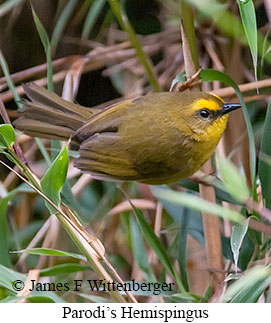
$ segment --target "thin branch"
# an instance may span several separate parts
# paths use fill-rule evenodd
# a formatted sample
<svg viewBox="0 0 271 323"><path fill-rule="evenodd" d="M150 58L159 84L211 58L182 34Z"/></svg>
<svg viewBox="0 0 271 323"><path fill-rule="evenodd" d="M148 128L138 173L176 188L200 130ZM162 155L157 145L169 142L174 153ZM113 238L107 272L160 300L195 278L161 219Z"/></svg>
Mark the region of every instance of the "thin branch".
<svg viewBox="0 0 271 323"><path fill-rule="evenodd" d="M86 241L95 252L99 258L103 260L103 262L107 265L114 275L118 282L122 284L123 285L124 283L116 271L106 258L101 250L99 242L97 245L97 239L94 240L92 236L81 226L83 225L78 225L79 223L77 219L76 220L76 224L65 214L61 208L57 206L45 195L41 192L38 188L28 181L22 176L8 165L2 161L0 159L0 163L4 165L6 167L11 171L15 173L22 180L26 183L33 189L55 209L72 228ZM129 299L133 302L137 302L133 295L127 290L125 290L125 292ZM98 266L100 271L101 270L101 266Z"/></svg>

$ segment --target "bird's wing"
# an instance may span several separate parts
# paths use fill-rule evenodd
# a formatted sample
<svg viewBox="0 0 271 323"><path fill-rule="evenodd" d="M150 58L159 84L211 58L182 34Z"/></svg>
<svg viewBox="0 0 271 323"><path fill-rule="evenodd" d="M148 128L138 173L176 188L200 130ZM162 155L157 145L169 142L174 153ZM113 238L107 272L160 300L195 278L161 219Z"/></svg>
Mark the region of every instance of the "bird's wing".
<svg viewBox="0 0 271 323"><path fill-rule="evenodd" d="M73 139L79 143L83 142L88 139L92 136L97 133L112 132L117 132L120 123L123 117L127 111L127 107L131 105L135 101L131 100L127 100L117 104L109 107L94 115L80 128L76 132Z"/></svg>
<svg viewBox="0 0 271 323"><path fill-rule="evenodd" d="M80 157L75 160L74 166L85 172L91 173L94 178L111 181L122 180L136 180L140 179L140 176L135 169L125 149L123 149L118 133L112 132L106 132L102 133L97 133L82 143L79 150Z"/></svg>
<svg viewBox="0 0 271 323"><path fill-rule="evenodd" d="M91 117L85 125L78 129L73 139L80 143L79 153L80 157L76 159L74 165L82 171L91 173L94 178L105 180L139 180L140 176L135 169L121 135L117 132L122 119L127 115L128 107L141 100L139 99L133 100L127 100L110 107Z"/></svg>

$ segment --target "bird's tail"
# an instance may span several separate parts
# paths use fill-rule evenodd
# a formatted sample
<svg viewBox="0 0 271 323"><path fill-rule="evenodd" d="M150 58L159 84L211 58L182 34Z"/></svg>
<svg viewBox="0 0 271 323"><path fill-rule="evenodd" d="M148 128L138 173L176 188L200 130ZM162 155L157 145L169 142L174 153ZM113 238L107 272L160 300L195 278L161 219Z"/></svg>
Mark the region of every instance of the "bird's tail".
<svg viewBox="0 0 271 323"><path fill-rule="evenodd" d="M99 111L94 109L86 108L76 104L67 101L55 94L33 83L23 85L25 92L31 101L27 100L23 100L24 107L19 111L20 115L18 119L14 121L14 126L26 134L35 137L46 138L51 139L66 140L73 136L77 129L81 127L94 113Z"/></svg>

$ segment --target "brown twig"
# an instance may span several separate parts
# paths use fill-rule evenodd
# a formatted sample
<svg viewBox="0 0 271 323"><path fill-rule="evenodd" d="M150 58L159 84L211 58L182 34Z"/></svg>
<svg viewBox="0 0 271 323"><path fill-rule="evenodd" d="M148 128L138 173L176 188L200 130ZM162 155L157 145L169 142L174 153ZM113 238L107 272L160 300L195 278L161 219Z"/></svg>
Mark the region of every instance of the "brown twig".
<svg viewBox="0 0 271 323"><path fill-rule="evenodd" d="M37 280L38 281L40 273L40 270L38 269L32 269L34 270L30 270L27 277L24 287L19 293L18 291L17 297L25 297L22 299L17 301L16 303L25 303L26 301L26 299L25 298L30 295L30 291L32 287L32 281L34 281L36 285Z"/></svg>
<svg viewBox="0 0 271 323"><path fill-rule="evenodd" d="M46 74L47 68L47 63L39 65L11 74L11 78L14 83L18 83L19 82L24 81L27 79L32 78L41 73L42 73ZM72 62L76 60L79 56L77 55L73 55L71 56L70 56L54 60L52 63L54 71L55 72L60 70L65 69L70 66ZM1 77L0 80L0 91L2 91L8 87L6 77Z"/></svg>
<svg viewBox="0 0 271 323"><path fill-rule="evenodd" d="M198 86L201 82L202 81L197 79L201 71L201 69L200 69L192 75L190 76L188 76L188 78L186 82L179 83L176 87L176 91L179 92L185 91L186 89L191 88Z"/></svg>
<svg viewBox="0 0 271 323"><path fill-rule="evenodd" d="M239 88L242 93L262 88L267 88L271 86L271 78L269 79L262 80L255 82L253 82L242 84L239 85ZM236 95L234 89L231 87L225 87L227 88L223 88L212 91L212 93L222 97L229 97L234 96Z"/></svg>
<svg viewBox="0 0 271 323"><path fill-rule="evenodd" d="M131 199L129 203L129 201L124 201L113 207L107 214L109 216L113 216L122 212L127 211L131 211L132 209L131 203L138 209L142 209L140 210L146 209L151 210L155 210L156 206L156 203L153 201L148 200L144 199Z"/></svg>

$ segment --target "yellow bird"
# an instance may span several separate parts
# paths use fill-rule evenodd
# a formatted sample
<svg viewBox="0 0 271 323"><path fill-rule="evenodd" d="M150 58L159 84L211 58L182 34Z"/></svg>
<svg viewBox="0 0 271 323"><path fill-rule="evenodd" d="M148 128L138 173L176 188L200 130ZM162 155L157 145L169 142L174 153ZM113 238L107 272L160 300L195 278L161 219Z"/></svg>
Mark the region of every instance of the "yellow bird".
<svg viewBox="0 0 271 323"><path fill-rule="evenodd" d="M229 112L239 108L240 104L227 104L218 96L202 92L165 92L149 94L132 100L128 100L104 109L88 108L66 101L55 94L35 84L24 85L24 90L31 101L25 100L24 107L20 112L20 116L14 123L15 127L29 135L44 138L64 140L71 138L73 142L79 144L79 153L80 157L75 160L74 165L84 172L88 172L98 179L116 181L136 181L149 184L163 184L178 181L191 175L196 171L209 159L218 143L226 126Z"/></svg>

